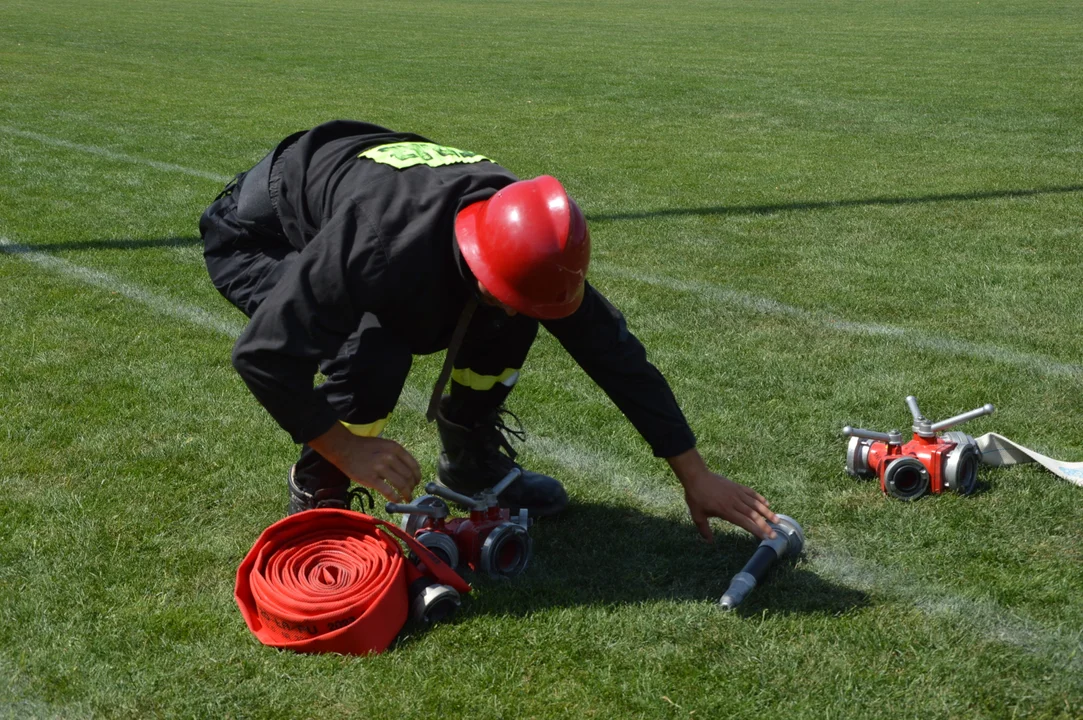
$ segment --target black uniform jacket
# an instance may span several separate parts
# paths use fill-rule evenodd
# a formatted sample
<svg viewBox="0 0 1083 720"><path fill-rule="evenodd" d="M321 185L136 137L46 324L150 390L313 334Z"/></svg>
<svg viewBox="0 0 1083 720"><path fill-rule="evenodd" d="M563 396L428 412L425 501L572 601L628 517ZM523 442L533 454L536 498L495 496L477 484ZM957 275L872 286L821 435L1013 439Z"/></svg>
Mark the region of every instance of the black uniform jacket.
<svg viewBox="0 0 1083 720"><path fill-rule="evenodd" d="M234 347L233 364L255 396L296 442L303 443L328 431L339 416L313 384L319 361L333 357L367 312L409 345L415 355L446 349L458 318L475 285L454 241L454 220L459 209L488 197L518 178L490 160L434 166L422 163L401 169L358 156L368 148L398 142L431 142L424 138L365 123L334 120L292 139L271 172L271 199L290 243L298 249ZM659 457L671 457L694 447L695 439L664 378L647 360L643 347L628 330L622 314L588 283L582 306L570 317L542 323L626 415Z"/></svg>

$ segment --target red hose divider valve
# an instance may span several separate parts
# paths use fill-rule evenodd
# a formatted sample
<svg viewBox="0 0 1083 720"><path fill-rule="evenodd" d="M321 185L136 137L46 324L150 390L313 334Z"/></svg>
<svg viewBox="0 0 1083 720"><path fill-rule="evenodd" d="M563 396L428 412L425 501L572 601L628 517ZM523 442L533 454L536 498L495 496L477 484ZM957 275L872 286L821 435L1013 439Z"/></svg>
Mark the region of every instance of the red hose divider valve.
<svg viewBox="0 0 1083 720"><path fill-rule="evenodd" d="M904 445L898 429L885 433L845 426L842 433L850 438L847 451L846 471L856 477L867 478L879 476L883 493L901 500L914 500L928 493L938 494L946 490L969 496L977 487L977 471L981 456L976 439L963 432L949 432L939 435L939 431L994 412L994 406L989 404L936 423L923 416L913 395L905 398L913 417L913 439Z"/></svg>
<svg viewBox="0 0 1083 720"><path fill-rule="evenodd" d="M289 516L266 528L243 560L238 570L234 595L249 630L265 645L302 652L333 652L347 654L382 653L393 641L411 614L422 623L442 619L457 610L460 595L472 589L455 571L415 539L390 523L355 511L339 509L312 509ZM408 560L398 541L404 542L412 554Z"/></svg>
<svg viewBox="0 0 1083 720"><path fill-rule="evenodd" d="M496 486L469 497L434 483L429 483L424 487L429 494L417 498L410 504L386 503L386 512L404 514L402 529L436 554L452 568L462 563L474 571L484 573L494 578L506 578L523 573L532 555L532 542L527 530L530 524L527 510L523 507L513 519L508 509L499 507L498 495L521 476L522 470L516 466ZM469 518L448 518L449 508L445 499L469 509Z"/></svg>

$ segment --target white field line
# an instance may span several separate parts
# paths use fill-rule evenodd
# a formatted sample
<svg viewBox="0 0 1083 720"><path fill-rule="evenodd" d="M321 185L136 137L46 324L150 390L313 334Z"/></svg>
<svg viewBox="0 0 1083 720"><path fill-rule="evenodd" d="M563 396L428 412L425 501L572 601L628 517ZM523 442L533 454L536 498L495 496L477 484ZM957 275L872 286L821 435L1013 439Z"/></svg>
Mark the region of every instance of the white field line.
<svg viewBox="0 0 1083 720"><path fill-rule="evenodd" d="M183 303L122 281L108 273L78 265L51 255L39 252L0 235L0 253L17 256L43 268L113 293L117 293L143 304L158 313L236 338L244 327L240 323L226 321L201 308Z"/></svg>
<svg viewBox="0 0 1083 720"><path fill-rule="evenodd" d="M1083 665L1083 630L1064 631L1046 628L1011 614L993 602L967 599L931 585L916 583L900 574L832 550L817 547L813 544L808 554L810 565L819 573L849 587L896 597L913 605L929 615L945 616L971 627L984 637L1013 645L1071 668ZM672 512L683 507L683 499L677 489L660 485L657 480L640 475L627 463L608 455L580 448L568 440L533 436L532 449L574 472L588 474L596 481L604 482L623 496L650 510ZM0 236L0 252L24 259L40 267L139 302L156 312L217 332L232 340L239 336L241 324L224 320L201 308L183 303L124 282L104 272L80 266L28 248ZM427 392L409 387L403 390L402 408L423 416L427 405Z"/></svg>
<svg viewBox="0 0 1083 720"><path fill-rule="evenodd" d="M170 163L151 160L114 151L97 146L75 143L65 140L52 137L7 126L0 125L0 132L17 137L34 140L41 143L70 150L74 150L100 156L108 159L139 164L159 170L184 174L221 183L227 182L231 177Z"/></svg>
<svg viewBox="0 0 1083 720"><path fill-rule="evenodd" d="M1083 628L1067 626L1051 628L1005 610L992 600L967 598L956 595L934 584L918 582L902 573L854 558L848 554L830 548L824 549L813 547L808 563L819 575L831 578L845 586L876 594L891 596L909 603L927 615L949 619L991 640L1002 642L1045 657L1056 664L1071 671L1083 670Z"/></svg>
<svg viewBox="0 0 1083 720"><path fill-rule="evenodd" d="M914 329L883 324L859 322L842 319L825 312L812 311L700 281L688 281L621 268L607 263L594 263L603 273L646 284L695 295L699 299L710 299L720 304L738 307L765 315L788 317L816 324L830 330L871 337L883 337L895 339L917 348L952 355L960 355L1020 366L1048 374L1077 377L1083 375L1083 365L1058 361L1042 356L992 345L976 343L930 334Z"/></svg>

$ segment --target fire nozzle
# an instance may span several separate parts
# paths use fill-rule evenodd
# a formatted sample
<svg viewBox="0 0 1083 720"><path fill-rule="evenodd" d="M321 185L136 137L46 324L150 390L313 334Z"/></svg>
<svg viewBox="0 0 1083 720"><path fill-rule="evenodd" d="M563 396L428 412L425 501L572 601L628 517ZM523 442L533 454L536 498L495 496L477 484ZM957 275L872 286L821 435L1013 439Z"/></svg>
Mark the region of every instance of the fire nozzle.
<svg viewBox="0 0 1083 720"><path fill-rule="evenodd" d="M778 513L779 523L769 523L776 533L776 538L763 540L751 558L737 575L732 580L727 590L720 599L719 604L723 609L730 610L738 606L745 598L763 579L771 565L778 559L786 557L795 557L802 552L805 542L803 528L791 517Z"/></svg>

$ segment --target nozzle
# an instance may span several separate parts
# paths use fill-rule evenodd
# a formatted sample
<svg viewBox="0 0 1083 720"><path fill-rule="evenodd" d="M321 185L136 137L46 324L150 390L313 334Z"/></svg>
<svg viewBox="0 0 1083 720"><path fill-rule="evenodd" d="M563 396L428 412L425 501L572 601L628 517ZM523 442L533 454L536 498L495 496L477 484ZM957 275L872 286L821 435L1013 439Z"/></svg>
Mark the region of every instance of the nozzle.
<svg viewBox="0 0 1083 720"><path fill-rule="evenodd" d="M739 605L765 575L768 569L775 560L800 554L805 543L803 528L791 517L779 514L779 522L770 524L776 532L776 538L763 540L752 557L738 574L734 576L727 590L718 602L724 610L731 610Z"/></svg>
<svg viewBox="0 0 1083 720"><path fill-rule="evenodd" d="M723 610L730 610L738 606L745 598L756 586L757 582L754 576L746 572L739 572L732 580L729 587L720 600L719 603Z"/></svg>
<svg viewBox="0 0 1083 720"><path fill-rule="evenodd" d="M776 549L780 557L784 556L795 557L802 552L805 542L805 538L803 530L799 523L792 517L782 514L777 514L778 523L769 523L776 532L778 536L785 537L787 542L784 550L779 552L777 548Z"/></svg>

